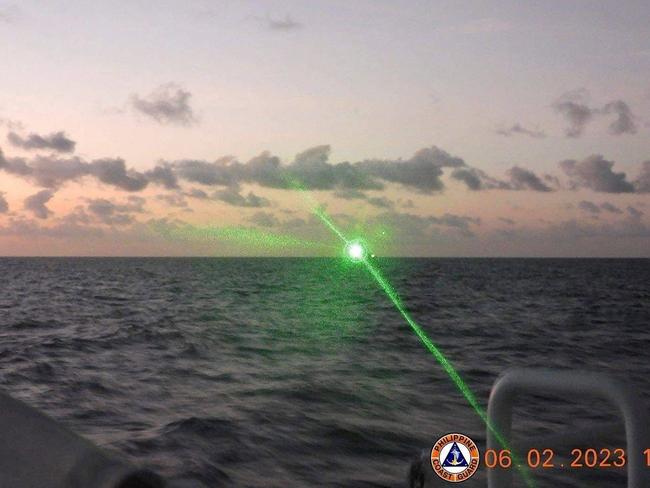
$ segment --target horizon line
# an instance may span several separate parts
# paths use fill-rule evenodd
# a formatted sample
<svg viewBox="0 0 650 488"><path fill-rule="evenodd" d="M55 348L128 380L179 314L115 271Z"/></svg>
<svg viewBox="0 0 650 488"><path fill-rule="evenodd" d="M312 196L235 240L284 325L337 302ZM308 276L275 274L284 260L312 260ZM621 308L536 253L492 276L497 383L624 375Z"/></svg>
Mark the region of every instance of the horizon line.
<svg viewBox="0 0 650 488"><path fill-rule="evenodd" d="M242 255L238 256L226 255L221 256L217 255L0 255L0 259L119 259L341 259L341 256L272 256L264 255L248 256ZM494 259L561 259L565 260L594 259L598 259L602 260L607 259L631 259L650 259L650 256L516 256L437 256L424 255L420 256L408 256L390 255L377 257L374 259Z"/></svg>

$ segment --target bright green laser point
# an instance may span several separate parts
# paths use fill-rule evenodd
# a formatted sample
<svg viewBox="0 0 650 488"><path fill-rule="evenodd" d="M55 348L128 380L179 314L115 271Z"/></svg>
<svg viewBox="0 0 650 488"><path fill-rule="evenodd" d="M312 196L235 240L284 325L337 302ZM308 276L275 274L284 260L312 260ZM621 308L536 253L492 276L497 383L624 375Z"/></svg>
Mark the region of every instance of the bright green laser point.
<svg viewBox="0 0 650 488"><path fill-rule="evenodd" d="M374 264L366 258L366 250L359 240L349 241L335 225L321 207L314 207L312 212L342 240L346 243L346 254L353 262L362 262L380 287L388 297L398 311L428 351L437 361L453 382L472 408L483 421L487 427L494 435L498 443L505 449L511 450L506 440L490 421L485 411L472 391L448 359L410 314L397 292ZM526 485L531 488L536 486L528 470L522 465L516 465ZM519 456L512 452L513 458L517 463Z"/></svg>
<svg viewBox="0 0 650 488"><path fill-rule="evenodd" d="M345 250L346 254L351 260L355 262L359 262L363 260L366 255L366 251L364 247L360 242L356 241L350 241L346 246Z"/></svg>
<svg viewBox="0 0 650 488"><path fill-rule="evenodd" d="M505 449L512 450L505 439L489 420L487 414L470 388L463 380L458 372L440 349L436 346L423 329L412 317L396 291L371 260L366 259L366 253L365 246L358 241L349 241L332 221L325 211L296 179L287 175L286 179L290 187L300 192L306 199L312 211L322 222L328 228L345 243L345 255L355 262L362 262L380 287L384 292L421 342L429 352L437 361L453 382L472 408L483 421L487 427L494 435L498 443ZM519 456L512 452L514 462L526 485L531 488L535 488L535 483L526 467L519 462Z"/></svg>

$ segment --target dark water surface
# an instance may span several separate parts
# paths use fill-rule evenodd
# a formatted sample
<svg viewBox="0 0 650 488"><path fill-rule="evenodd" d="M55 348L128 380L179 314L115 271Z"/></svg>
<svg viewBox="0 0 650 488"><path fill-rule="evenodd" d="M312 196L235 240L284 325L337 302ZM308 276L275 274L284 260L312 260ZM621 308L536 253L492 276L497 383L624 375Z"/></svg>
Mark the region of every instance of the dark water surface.
<svg viewBox="0 0 650 488"><path fill-rule="evenodd" d="M410 462L441 435L451 431L466 432L484 447L485 430L480 420L363 269L331 259L6 259L0 259L0 388L55 417L85 436L175 479L194 479L212 487L403 486ZM577 368L607 372L632 382L646 399L650 400L650 260L573 260L399 259L378 262L417 320L452 361L485 405L492 382L504 369L515 366ZM538 433L610 417L610 407L577 399L573 406L548 398L535 398L518 407L516 422L521 432ZM539 486L624 486L624 478L609 473L581 471L551 476ZM462 486L482 486L486 475L482 467L478 476Z"/></svg>

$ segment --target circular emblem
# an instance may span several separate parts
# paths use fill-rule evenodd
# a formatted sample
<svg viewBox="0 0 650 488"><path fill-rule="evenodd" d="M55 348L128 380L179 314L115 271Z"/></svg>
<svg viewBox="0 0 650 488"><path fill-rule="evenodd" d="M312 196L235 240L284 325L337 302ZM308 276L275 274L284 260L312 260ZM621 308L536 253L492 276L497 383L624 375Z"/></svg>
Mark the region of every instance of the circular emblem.
<svg viewBox="0 0 650 488"><path fill-rule="evenodd" d="M478 470L479 464L479 451L477 446L472 439L463 434L457 433L450 433L437 440L431 451L431 464L434 471L439 477L449 482L462 482L468 479Z"/></svg>

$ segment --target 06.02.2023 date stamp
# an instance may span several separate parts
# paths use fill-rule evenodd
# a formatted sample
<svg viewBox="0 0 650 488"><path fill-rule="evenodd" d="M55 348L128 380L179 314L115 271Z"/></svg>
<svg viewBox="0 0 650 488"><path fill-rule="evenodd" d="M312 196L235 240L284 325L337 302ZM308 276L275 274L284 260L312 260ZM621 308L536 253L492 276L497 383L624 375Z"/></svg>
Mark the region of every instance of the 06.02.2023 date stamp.
<svg viewBox="0 0 650 488"><path fill-rule="evenodd" d="M625 468L627 461L626 450L622 448L611 449L607 448L576 448L571 450L567 462L560 462L560 457L565 458L565 453L559 453L556 457L556 451L549 448L531 448L523 455L520 462L532 469L550 469L554 468L587 469L610 469ZM512 451L506 449L487 449L483 455L483 465L489 469L510 469L514 464ZM646 466L650 467L650 448L643 451Z"/></svg>

